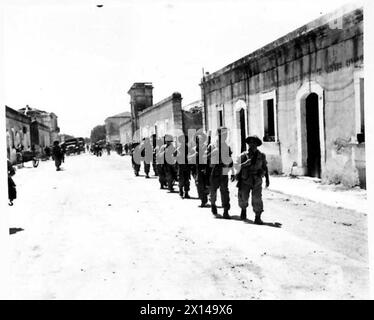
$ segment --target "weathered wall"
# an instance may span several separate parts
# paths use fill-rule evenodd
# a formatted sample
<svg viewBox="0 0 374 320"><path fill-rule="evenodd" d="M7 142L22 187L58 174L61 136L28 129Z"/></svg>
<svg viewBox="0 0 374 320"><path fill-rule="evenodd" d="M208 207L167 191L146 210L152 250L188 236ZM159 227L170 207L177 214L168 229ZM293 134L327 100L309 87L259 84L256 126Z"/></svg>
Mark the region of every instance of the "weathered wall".
<svg viewBox="0 0 374 320"><path fill-rule="evenodd" d="M224 115L224 125L230 128L238 128L237 110L244 107L246 114L246 134L256 134L262 139L264 135L263 120L263 99L269 96L274 97L276 104L276 127L278 136L275 142L265 142L261 148L267 154L271 170L279 172L289 173L295 161L301 174L305 174L305 126L302 122L303 117L302 104L308 94L319 90L320 107L322 111L324 141L323 142L322 177L327 178L333 169L338 171L342 179L348 170L353 182L357 166L360 166L361 184L363 179L364 147L358 145L356 140L357 128L357 97L359 93L355 84L356 74L363 71L363 11L359 9L344 15L342 22L343 29L332 29L329 24L318 25L310 31L299 30L294 32L298 37L288 37L269 45L205 78L202 84L202 95L206 102L208 130L216 131L218 124L218 108L222 108ZM348 141L355 146L336 152L336 145L339 140ZM239 152L238 134L232 132L230 140L235 152ZM340 162L340 168L336 169L336 162ZM354 154L353 149L361 150Z"/></svg>
<svg viewBox="0 0 374 320"><path fill-rule="evenodd" d="M24 145L24 150L31 146L30 135L30 124L31 120L29 117L25 116L10 108L6 106L6 125L7 147L7 157L13 164L16 160L16 153L15 148L20 144Z"/></svg>
<svg viewBox="0 0 374 320"><path fill-rule="evenodd" d="M124 145L124 144L131 143L132 141L131 121L131 119L130 118L129 120L128 120L120 125L119 129L120 137L120 143Z"/></svg>
<svg viewBox="0 0 374 320"><path fill-rule="evenodd" d="M188 130L194 130L198 131L198 130L202 129L203 125L202 115L202 111L192 112L185 110L182 111L183 117L183 130L185 135L188 135Z"/></svg>
<svg viewBox="0 0 374 320"><path fill-rule="evenodd" d="M153 134L157 134L157 137L161 137L167 134L175 135L183 131L183 121L181 103L182 99L180 93L173 93L173 95L165 99L140 113L139 114L139 125L141 138L149 137Z"/></svg>

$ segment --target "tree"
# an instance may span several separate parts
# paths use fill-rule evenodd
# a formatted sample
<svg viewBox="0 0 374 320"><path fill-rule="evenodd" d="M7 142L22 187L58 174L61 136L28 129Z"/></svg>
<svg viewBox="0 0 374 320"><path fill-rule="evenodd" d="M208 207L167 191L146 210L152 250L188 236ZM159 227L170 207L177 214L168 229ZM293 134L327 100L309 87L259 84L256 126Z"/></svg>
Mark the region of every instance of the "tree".
<svg viewBox="0 0 374 320"><path fill-rule="evenodd" d="M91 135L90 137L91 143L95 143L100 140L105 140L106 138L106 130L105 125L96 125L91 131Z"/></svg>

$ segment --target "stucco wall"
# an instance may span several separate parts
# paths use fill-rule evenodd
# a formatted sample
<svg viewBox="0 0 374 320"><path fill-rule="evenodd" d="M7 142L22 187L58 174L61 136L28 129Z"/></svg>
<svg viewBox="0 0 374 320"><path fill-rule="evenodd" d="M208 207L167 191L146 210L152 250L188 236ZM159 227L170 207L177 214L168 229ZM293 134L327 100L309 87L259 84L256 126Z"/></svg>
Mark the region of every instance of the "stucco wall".
<svg viewBox="0 0 374 320"><path fill-rule="evenodd" d="M329 172L338 162L342 165L338 170L341 175L348 174L354 176L357 165L348 166L353 163L352 147L336 151L337 141L347 141L359 149L360 158L359 162L361 182L363 178L364 147L356 144L357 124L357 97L359 93L355 84L356 75L363 71L363 11L359 9L344 15L342 29L332 29L329 24L320 25L311 31L294 38L278 46L269 46L254 53L206 77L202 83L202 94L206 102L208 125L206 129L215 132L218 126L218 109L224 112L224 125L232 130L229 139L235 153L239 153L240 143L235 128L238 128L238 110L244 107L246 115L246 134L256 134L262 139L264 135L263 120L263 99L270 97L274 98L276 107L276 122L277 138L275 142L265 142L261 148L267 154L270 170L289 174L294 163L298 164L299 174L305 174L305 125L302 121L303 117L302 104L308 93L318 91L322 129L321 134L322 178L328 178Z"/></svg>
<svg viewBox="0 0 374 320"><path fill-rule="evenodd" d="M30 123L31 119L23 115L19 114L14 110L7 109L6 110L6 126L7 148L7 156L10 161L14 163L16 159L16 153L15 149L19 144L23 145L25 150L31 145L30 140Z"/></svg>
<svg viewBox="0 0 374 320"><path fill-rule="evenodd" d="M124 145L124 144L131 143L132 141L131 120L126 121L126 122L121 124L119 128L120 138L120 143Z"/></svg>
<svg viewBox="0 0 374 320"><path fill-rule="evenodd" d="M156 133L157 137L161 137L167 134L176 135L181 133L183 129L182 123L183 119L182 118L181 97L179 93L174 93L173 95L167 98L155 105L145 110L139 114L139 125L141 138L148 137Z"/></svg>

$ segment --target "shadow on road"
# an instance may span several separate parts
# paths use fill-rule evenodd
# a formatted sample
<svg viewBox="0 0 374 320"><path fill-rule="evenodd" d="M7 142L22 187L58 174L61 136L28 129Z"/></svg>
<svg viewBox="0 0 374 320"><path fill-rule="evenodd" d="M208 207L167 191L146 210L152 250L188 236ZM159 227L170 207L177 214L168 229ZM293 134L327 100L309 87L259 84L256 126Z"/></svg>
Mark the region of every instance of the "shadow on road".
<svg viewBox="0 0 374 320"><path fill-rule="evenodd" d="M232 220L244 222L247 224L251 224L253 225L255 224L253 220L245 219L246 220L241 220L240 216L230 216L230 219L226 219L222 217L224 216L218 215L216 215L216 218L219 219ZM261 225L265 226L277 228L281 228L282 226L282 224L278 222L271 223L267 222L263 222L263 224Z"/></svg>
<svg viewBox="0 0 374 320"><path fill-rule="evenodd" d="M24 229L20 228L11 228L10 227L9 232L10 235L15 234L18 232L24 231Z"/></svg>

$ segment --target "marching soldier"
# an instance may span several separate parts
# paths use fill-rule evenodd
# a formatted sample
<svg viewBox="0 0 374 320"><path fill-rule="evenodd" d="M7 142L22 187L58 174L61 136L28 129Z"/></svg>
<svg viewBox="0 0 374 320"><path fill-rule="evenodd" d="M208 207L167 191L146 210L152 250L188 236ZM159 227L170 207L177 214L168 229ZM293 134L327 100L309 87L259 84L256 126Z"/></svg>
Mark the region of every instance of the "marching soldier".
<svg viewBox="0 0 374 320"><path fill-rule="evenodd" d="M262 179L265 175L267 188L269 185L269 180L266 156L256 148L262 144L262 141L256 136L248 136L245 141L248 145L248 151L243 152L240 156L238 161L239 165L238 173L236 175L238 191L238 195L239 205L241 209L241 219L244 220L247 218L246 211L248 203L250 192L252 192L252 205L255 216L255 224L262 225L261 215L263 211L262 190Z"/></svg>
<svg viewBox="0 0 374 320"><path fill-rule="evenodd" d="M59 144L59 141L54 141L53 145L52 154L53 160L55 161L56 171L60 171L61 170L60 165L61 167L62 160L64 157L63 151L62 150Z"/></svg>
<svg viewBox="0 0 374 320"><path fill-rule="evenodd" d="M135 155L136 147L140 144L138 143L132 143L131 148L131 154L132 166L134 170L135 176L139 176L140 166L140 157Z"/></svg>
<svg viewBox="0 0 374 320"><path fill-rule="evenodd" d="M165 143L163 151L164 151L164 168L166 177L167 185L169 191L172 192L174 191L174 183L177 179L176 160L174 156L175 152L175 148L173 144L173 137L170 135L166 135L165 138Z"/></svg>
<svg viewBox="0 0 374 320"><path fill-rule="evenodd" d="M156 163L158 176L159 177L160 189L164 189L167 185L165 169L164 165L165 161L165 138L161 139L161 138L156 141L156 146L154 150L155 155L156 159Z"/></svg>
<svg viewBox="0 0 374 320"><path fill-rule="evenodd" d="M178 139L180 144L176 152L177 162L178 181L179 185L179 194L181 198L189 199L190 198L189 194L190 186L191 171L190 166L188 162L188 137L181 135Z"/></svg>
<svg viewBox="0 0 374 320"><path fill-rule="evenodd" d="M199 199L202 201L200 207L206 207L208 202L209 186L209 167L207 163L207 152L208 144L207 137L202 131L196 135L196 144L194 152L189 156L190 163L194 160L195 164L191 166L192 170L192 174L194 178L196 187L198 192Z"/></svg>
<svg viewBox="0 0 374 320"><path fill-rule="evenodd" d="M157 156L156 152L157 142L157 138L156 134L153 134L152 137L152 148L153 152L152 161L152 166L154 173L155 176L158 176L157 167Z"/></svg>
<svg viewBox="0 0 374 320"><path fill-rule="evenodd" d="M211 170L210 175L210 192L211 210L214 215L217 215L216 199L217 197L217 190L220 189L222 204L224 209L223 218L230 219L229 211L230 207L230 201L228 185L229 180L228 175L233 169L233 162L231 157L232 153L230 147L226 144L227 134L227 128L219 128L218 131L218 140L216 146L208 147L208 161L209 161Z"/></svg>
<svg viewBox="0 0 374 320"><path fill-rule="evenodd" d="M144 166L145 178L149 179L150 168L150 164L153 157L153 149L149 138L143 138L143 142L141 147L142 151L141 150L141 155L143 159Z"/></svg>

